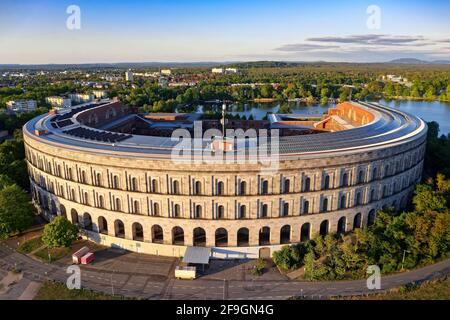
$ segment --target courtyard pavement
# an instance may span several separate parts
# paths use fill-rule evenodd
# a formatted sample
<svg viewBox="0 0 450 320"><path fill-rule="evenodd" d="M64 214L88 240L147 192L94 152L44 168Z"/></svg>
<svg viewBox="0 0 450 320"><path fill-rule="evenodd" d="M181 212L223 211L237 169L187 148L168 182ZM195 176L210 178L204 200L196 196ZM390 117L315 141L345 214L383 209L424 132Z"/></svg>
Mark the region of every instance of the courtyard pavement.
<svg viewBox="0 0 450 320"><path fill-rule="evenodd" d="M380 290L368 290L365 280L325 282L302 282L288 279L285 275L280 274L273 264L268 264L265 273L261 276L251 275L251 266L253 262L246 260L231 261L213 260L203 276L195 280L182 280L174 278L174 269L180 260L176 258L146 255L102 247L89 242L79 242L72 248L72 252L87 244L96 252L95 263L81 267L81 283L83 288L111 294L148 299L242 299L246 300L267 299L285 299L295 295L301 295L306 298L321 299L338 296L367 294L386 291L412 282L418 282L450 275L450 259L416 270L382 277ZM66 271L71 262L69 257L53 263L49 264L19 253L14 248L16 240L0 242L0 277L6 277L6 270L19 269L22 279L10 287L7 294L0 295L0 299L9 299L30 298L37 286L31 282L41 283L46 280L53 280L65 283L69 275ZM27 295L26 290L32 292Z"/></svg>

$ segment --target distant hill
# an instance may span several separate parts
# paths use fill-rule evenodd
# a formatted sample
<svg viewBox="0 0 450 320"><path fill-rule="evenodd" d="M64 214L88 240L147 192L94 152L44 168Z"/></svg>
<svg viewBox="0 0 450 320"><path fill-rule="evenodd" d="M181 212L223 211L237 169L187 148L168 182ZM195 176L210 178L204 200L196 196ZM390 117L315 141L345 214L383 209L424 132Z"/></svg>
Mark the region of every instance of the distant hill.
<svg viewBox="0 0 450 320"><path fill-rule="evenodd" d="M0 64L0 70L51 70L96 69L120 69L143 68L174 68L207 67L212 67L220 64L216 62L122 62L118 63L96 63L74 64Z"/></svg>
<svg viewBox="0 0 450 320"><path fill-rule="evenodd" d="M419 59L411 58L401 58L399 59L395 59L388 62L386 63L393 64L450 64L450 60L443 60L427 61Z"/></svg>

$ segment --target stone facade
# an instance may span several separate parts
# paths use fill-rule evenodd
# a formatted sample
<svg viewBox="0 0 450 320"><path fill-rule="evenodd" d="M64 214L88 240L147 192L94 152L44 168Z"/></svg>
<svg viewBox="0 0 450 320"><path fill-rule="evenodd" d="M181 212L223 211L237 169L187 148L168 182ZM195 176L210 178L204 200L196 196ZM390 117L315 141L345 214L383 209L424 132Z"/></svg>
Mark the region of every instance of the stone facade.
<svg viewBox="0 0 450 320"><path fill-rule="evenodd" d="M182 256L187 246L212 246L215 257L258 257L262 251L266 254L285 244L308 240L316 234L342 233L373 223L377 210L386 206L399 210L407 204L415 185L421 178L425 149L426 127L422 121L399 112L398 120L391 110L373 111L379 120L374 120L367 108L359 114L344 106L337 110L346 113L353 120L380 121L372 142L326 151L291 152L280 156L277 171L269 173L259 163L236 163L216 164L204 162L173 162L169 154L163 154L149 148L141 150L136 146L99 143L86 143L81 139L69 137L55 127L47 126L45 122L55 116L49 115L34 119L24 126L25 150L34 201L37 208L49 219L61 214L81 227L88 238L103 244L140 252L173 256ZM101 124L129 113L118 101L73 114L73 123ZM382 141L384 127L396 136ZM403 127L404 133L398 134Z"/></svg>
<svg viewBox="0 0 450 320"><path fill-rule="evenodd" d="M34 198L37 204L50 215L64 214L74 223L78 223L87 229L108 234L113 237L120 235L129 240L138 239L148 243L195 245L238 247L256 247L295 242L309 238L317 233L348 231L373 221L376 210L386 206L393 206L398 210L405 205L421 175L425 148L424 138L401 146L327 158L289 161L282 161L277 173L269 176L263 175L257 165L225 165L217 166L204 164L174 165L168 160L137 159L116 155L95 154L40 142L38 138L25 134L26 154ZM182 227L184 235L183 240L174 241L173 227ZM238 230L248 229L248 242L243 232L238 243ZM220 228L226 229L226 234L219 234L216 240L216 231ZM123 232L119 232L118 220L123 223ZM100 217L105 218L107 226L101 226ZM263 182L267 180L267 190L263 190ZM263 226L267 229L261 233Z"/></svg>

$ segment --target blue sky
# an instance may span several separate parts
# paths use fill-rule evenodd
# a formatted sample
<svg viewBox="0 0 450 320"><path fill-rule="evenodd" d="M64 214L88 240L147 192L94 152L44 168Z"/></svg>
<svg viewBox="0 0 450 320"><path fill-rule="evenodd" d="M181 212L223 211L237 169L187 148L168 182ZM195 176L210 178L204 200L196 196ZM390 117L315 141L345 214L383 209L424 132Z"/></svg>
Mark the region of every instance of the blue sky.
<svg viewBox="0 0 450 320"><path fill-rule="evenodd" d="M262 0L156 1L81 1L77 0L65 1L50 0L42 1L0 0L0 64L11 63L77 63L100 62L183 61L243 61L268 59L277 60L310 61L318 60L367 62L388 60L403 57L412 57L431 60L438 59L450 59L450 1L387 0L321 1ZM81 12L81 30L70 30L65 26L69 15L65 12L69 5L77 5ZM368 28L367 21L371 15L365 11L371 5L376 5L380 10L379 29Z"/></svg>

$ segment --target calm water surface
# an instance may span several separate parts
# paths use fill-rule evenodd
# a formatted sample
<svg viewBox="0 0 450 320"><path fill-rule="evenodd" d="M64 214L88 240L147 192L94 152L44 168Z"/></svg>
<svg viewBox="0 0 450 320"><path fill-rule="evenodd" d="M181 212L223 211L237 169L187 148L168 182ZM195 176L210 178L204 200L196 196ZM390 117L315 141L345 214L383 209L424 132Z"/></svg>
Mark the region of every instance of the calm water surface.
<svg viewBox="0 0 450 320"><path fill-rule="evenodd" d="M439 123L440 127L440 134L450 134L450 103L435 101L430 102L426 101L409 101L405 100L399 101L390 101L380 100L379 103L420 117L426 121L435 121ZM257 103L235 104L229 106L228 112L235 114L248 116L252 115L254 119L259 120L263 118L268 113L274 113L278 112L282 104L275 101L274 103ZM322 115L327 109L334 106L333 104L323 105L306 105L302 103L294 102L282 103L288 104L294 114ZM197 111L201 113L208 110L221 110L219 105L207 105L203 106L199 105Z"/></svg>

